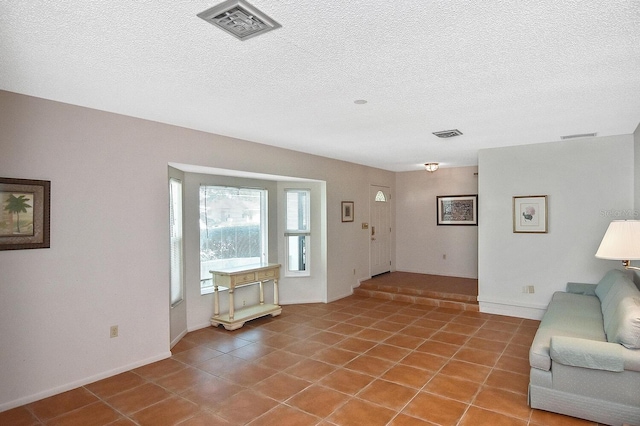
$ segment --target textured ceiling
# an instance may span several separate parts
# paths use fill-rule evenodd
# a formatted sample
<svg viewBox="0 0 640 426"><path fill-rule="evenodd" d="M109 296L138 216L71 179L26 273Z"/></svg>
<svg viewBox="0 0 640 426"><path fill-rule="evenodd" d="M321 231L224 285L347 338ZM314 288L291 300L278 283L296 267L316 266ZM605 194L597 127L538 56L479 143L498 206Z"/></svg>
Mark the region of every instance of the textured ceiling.
<svg viewBox="0 0 640 426"><path fill-rule="evenodd" d="M561 135L595 132L600 136L633 133L640 120L640 0L628 1L383 1L251 0L252 4L280 23L282 28L242 42L195 16L220 2L185 0L158 1L108 0L23 1L1 0L0 5L0 89L181 126L396 171L418 170L425 161L441 162L444 167L477 164L477 149L523 144L558 141ZM458 128L464 135L451 139L438 139L431 132ZM363 105L353 104L358 98L369 101Z"/></svg>

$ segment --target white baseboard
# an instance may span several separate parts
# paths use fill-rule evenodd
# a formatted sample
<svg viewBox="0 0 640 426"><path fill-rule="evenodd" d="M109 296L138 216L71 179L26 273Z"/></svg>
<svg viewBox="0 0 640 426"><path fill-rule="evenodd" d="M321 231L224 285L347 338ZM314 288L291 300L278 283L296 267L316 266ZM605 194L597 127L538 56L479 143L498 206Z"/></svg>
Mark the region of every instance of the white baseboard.
<svg viewBox="0 0 640 426"><path fill-rule="evenodd" d="M351 289L348 293L341 295L336 296L327 300L327 303L333 302L352 295L353 293L353 289Z"/></svg>
<svg viewBox="0 0 640 426"><path fill-rule="evenodd" d="M189 331L185 329L170 343L170 348L172 348L186 335Z"/></svg>
<svg viewBox="0 0 640 426"><path fill-rule="evenodd" d="M448 277L475 279L477 280L479 278L476 276L466 276L466 275L453 272L429 272L422 270L416 270L408 268L397 268L396 270L399 272L403 272L420 274L433 275Z"/></svg>
<svg viewBox="0 0 640 426"><path fill-rule="evenodd" d="M489 300L478 297L480 312L515 317L537 320L540 320L546 311L547 305L531 304L523 304L518 302L501 300Z"/></svg>
<svg viewBox="0 0 640 426"><path fill-rule="evenodd" d="M204 328L211 327L211 323L209 320L208 322L200 324L194 325L196 326L191 326L187 328L187 332L191 332L199 330Z"/></svg>
<svg viewBox="0 0 640 426"><path fill-rule="evenodd" d="M318 299L306 299L302 300L298 299L291 299L293 300L279 301L279 304L282 306L298 304L303 304L320 303L324 303L324 300Z"/></svg>
<svg viewBox="0 0 640 426"><path fill-rule="evenodd" d="M77 388L133 369L158 361L171 357L171 352L166 352L156 356L127 365L123 366L88 377L31 395L20 398L0 405L0 412L1 412L27 404Z"/></svg>

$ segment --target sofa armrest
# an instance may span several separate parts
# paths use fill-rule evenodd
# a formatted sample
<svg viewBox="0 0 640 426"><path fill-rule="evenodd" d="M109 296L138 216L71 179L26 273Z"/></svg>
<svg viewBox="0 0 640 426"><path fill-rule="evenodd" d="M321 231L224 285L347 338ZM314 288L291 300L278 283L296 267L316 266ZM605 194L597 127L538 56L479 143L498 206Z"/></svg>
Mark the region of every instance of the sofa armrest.
<svg viewBox="0 0 640 426"><path fill-rule="evenodd" d="M592 296L596 296L595 290L597 286L597 284L584 283L580 283L568 282L566 286L566 292L570 293L588 295Z"/></svg>
<svg viewBox="0 0 640 426"><path fill-rule="evenodd" d="M554 336L551 338L550 351L551 359L564 365L617 372L624 371L624 349L620 344L563 336Z"/></svg>

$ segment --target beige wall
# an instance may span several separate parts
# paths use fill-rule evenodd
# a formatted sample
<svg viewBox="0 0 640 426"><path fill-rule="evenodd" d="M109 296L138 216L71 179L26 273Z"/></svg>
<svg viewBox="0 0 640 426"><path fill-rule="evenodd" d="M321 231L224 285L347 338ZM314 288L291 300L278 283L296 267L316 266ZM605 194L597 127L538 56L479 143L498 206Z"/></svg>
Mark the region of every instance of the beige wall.
<svg viewBox="0 0 640 426"><path fill-rule="evenodd" d="M360 222L367 221L369 184L380 184L395 189L394 174L386 171L148 121L0 91L0 176L51 180L51 249L0 251L0 335L3 341L0 356L0 411L169 356L169 325L168 162L314 179L326 182L327 263L326 300L333 300L349 295L360 278L368 274L368 233L360 229ZM351 223L341 223L340 204L341 200L354 200L358 217ZM110 325L119 325L119 338L109 339Z"/></svg>
<svg viewBox="0 0 640 426"><path fill-rule="evenodd" d="M424 171L397 173L396 178L396 235L397 239L396 250L396 268L402 271L473 278L477 278L478 226L437 226L436 217L436 196L478 194L478 184L477 167L463 167L459 168L442 168L432 174Z"/></svg>

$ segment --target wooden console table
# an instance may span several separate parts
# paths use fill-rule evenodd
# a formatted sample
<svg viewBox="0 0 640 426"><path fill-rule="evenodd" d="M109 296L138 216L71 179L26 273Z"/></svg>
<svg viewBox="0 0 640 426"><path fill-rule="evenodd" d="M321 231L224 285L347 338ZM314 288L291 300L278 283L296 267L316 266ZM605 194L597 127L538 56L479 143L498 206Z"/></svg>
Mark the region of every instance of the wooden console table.
<svg viewBox="0 0 640 426"><path fill-rule="evenodd" d="M212 275L214 287L214 315L211 319L211 324L217 327L220 323L228 330L235 330L242 327L247 321L270 314L274 317L280 314L282 310L278 303L278 284L280 264L269 264L263 263L209 271ZM234 296L235 288L259 283L259 305L244 307L236 311L234 307ZM218 286L229 288L229 312L225 314L220 314ZM271 280L274 284L274 304L265 304L263 283Z"/></svg>

